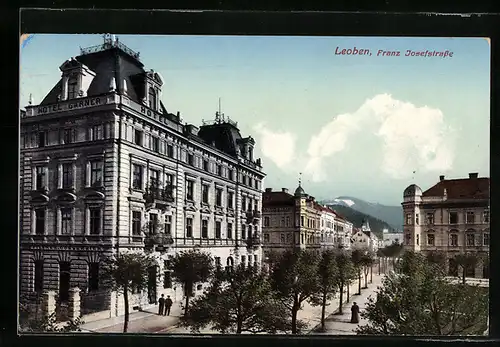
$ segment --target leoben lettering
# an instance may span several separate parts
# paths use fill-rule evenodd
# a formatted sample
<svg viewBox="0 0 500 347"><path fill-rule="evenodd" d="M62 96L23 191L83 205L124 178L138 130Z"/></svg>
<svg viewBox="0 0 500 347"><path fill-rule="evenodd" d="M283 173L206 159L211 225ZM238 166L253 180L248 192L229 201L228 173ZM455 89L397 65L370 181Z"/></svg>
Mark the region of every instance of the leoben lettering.
<svg viewBox="0 0 500 347"><path fill-rule="evenodd" d="M71 101L67 103L50 105L46 106L42 106L38 107L37 112L38 114L42 114L68 110L80 109L94 106L101 105L101 99L98 97L94 98L86 99L85 100Z"/></svg>

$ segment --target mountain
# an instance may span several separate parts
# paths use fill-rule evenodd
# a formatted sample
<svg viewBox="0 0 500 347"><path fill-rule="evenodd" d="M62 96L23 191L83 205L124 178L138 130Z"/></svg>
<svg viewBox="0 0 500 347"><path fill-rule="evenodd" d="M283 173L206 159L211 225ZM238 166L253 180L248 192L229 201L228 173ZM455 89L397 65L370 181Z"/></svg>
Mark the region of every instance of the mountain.
<svg viewBox="0 0 500 347"><path fill-rule="evenodd" d="M393 230L393 228L387 223L379 219L369 215L363 213L358 211L351 207L339 204L332 205L328 204L327 205L344 218L353 223L353 227L360 228L364 220L368 221L371 231L375 233L380 239L382 236L383 229Z"/></svg>
<svg viewBox="0 0 500 347"><path fill-rule="evenodd" d="M323 201L323 204L329 205L350 207L350 208L362 213L368 215L385 222L390 225L390 229L402 230L403 220L403 212L401 206L389 206L376 203L371 203L357 198L346 196L342 196L335 199Z"/></svg>

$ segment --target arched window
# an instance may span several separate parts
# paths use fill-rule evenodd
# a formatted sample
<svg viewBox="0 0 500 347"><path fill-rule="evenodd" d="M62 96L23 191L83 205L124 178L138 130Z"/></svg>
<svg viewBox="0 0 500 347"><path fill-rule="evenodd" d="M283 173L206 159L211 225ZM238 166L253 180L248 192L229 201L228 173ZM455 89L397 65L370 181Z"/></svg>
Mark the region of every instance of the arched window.
<svg viewBox="0 0 500 347"><path fill-rule="evenodd" d="M157 108L157 103L156 90L155 92L154 88L150 87L149 90L149 107L154 110L158 109Z"/></svg>

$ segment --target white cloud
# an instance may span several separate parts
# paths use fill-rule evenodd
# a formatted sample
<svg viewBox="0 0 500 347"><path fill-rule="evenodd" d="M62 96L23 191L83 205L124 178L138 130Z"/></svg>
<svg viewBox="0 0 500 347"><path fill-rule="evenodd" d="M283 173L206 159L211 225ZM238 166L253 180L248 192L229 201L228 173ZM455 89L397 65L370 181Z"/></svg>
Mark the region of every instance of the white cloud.
<svg viewBox="0 0 500 347"><path fill-rule="evenodd" d="M275 163L279 168L284 169L287 165L291 163L294 158L295 148L295 137L292 133L286 132L275 132L267 128L266 127L265 123L260 123L253 127L255 131L260 135L259 146L263 155Z"/></svg>
<svg viewBox="0 0 500 347"><path fill-rule="evenodd" d="M372 134L380 138L382 142L383 158L381 169L395 179L412 177L413 171L437 171L441 172L451 169L453 162L453 131L445 124L442 112L438 109L416 106L411 103L393 99L390 94L381 94L367 100L356 112L349 114L341 114L336 117L311 138L307 153L309 157L305 166L305 173L309 175L313 181L318 182L326 179L324 168L325 159L345 150L350 141L355 141L357 136L368 136ZM366 153L372 153L374 149L366 149Z"/></svg>

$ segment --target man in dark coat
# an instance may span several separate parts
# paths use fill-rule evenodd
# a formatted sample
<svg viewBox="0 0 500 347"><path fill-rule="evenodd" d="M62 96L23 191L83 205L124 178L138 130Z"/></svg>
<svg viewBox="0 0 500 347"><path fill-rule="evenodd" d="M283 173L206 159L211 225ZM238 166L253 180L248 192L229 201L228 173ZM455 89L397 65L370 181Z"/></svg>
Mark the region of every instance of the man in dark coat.
<svg viewBox="0 0 500 347"><path fill-rule="evenodd" d="M357 324L358 322L359 324L359 307L356 302L354 302L351 308L351 323Z"/></svg>
<svg viewBox="0 0 500 347"><path fill-rule="evenodd" d="M165 301L165 310L164 315L168 315L170 314L170 310L173 303L173 302L170 297L171 296L167 296L166 300Z"/></svg>
<svg viewBox="0 0 500 347"><path fill-rule="evenodd" d="M161 294L161 296L158 301L159 306L158 315L162 315L165 307L165 301L164 294Z"/></svg>

